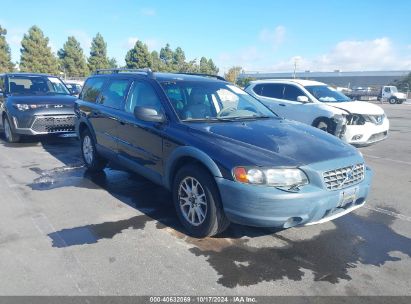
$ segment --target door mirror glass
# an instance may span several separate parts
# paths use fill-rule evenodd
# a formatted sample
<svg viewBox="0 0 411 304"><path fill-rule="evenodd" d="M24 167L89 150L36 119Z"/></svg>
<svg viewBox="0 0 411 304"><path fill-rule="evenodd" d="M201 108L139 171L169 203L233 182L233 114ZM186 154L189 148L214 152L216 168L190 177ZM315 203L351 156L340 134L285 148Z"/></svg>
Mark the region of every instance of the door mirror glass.
<svg viewBox="0 0 411 304"><path fill-rule="evenodd" d="M298 102L304 103L308 103L309 101L308 97L306 96L298 96L297 99Z"/></svg>
<svg viewBox="0 0 411 304"><path fill-rule="evenodd" d="M157 111L156 109L148 107L141 107L137 106L134 110L134 116L138 119L144 121L161 123L165 121L165 117L163 113Z"/></svg>

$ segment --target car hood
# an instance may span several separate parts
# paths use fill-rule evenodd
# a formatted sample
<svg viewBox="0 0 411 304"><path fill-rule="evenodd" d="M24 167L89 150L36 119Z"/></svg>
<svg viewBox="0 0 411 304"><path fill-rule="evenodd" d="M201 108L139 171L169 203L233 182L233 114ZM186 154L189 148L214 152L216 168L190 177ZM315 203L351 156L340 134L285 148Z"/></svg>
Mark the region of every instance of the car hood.
<svg viewBox="0 0 411 304"><path fill-rule="evenodd" d="M190 123L192 132L197 133L197 138L202 135L212 137L206 140L212 142L220 148L245 159L252 160L256 165L293 166L300 166L332 159L358 155L358 152L351 146L343 142L337 138L323 131L301 123L282 119L269 119L262 120L239 122L207 123Z"/></svg>
<svg viewBox="0 0 411 304"><path fill-rule="evenodd" d="M371 103L359 101L351 101L349 102L341 102L335 103L331 102L327 103L326 104L330 106L348 111L348 112L353 114L374 115L382 115L384 114L384 110L379 106Z"/></svg>
<svg viewBox="0 0 411 304"><path fill-rule="evenodd" d="M74 103L76 99L75 97L68 95L49 95L29 96L13 95L8 97L8 99L14 103L29 104L40 104L59 105L70 106L74 107Z"/></svg>

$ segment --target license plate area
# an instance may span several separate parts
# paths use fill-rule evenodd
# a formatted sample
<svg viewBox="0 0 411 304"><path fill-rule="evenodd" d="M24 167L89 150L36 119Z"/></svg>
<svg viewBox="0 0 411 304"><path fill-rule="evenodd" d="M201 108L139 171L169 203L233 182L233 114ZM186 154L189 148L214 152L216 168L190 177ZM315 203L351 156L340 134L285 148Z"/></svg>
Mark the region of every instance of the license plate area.
<svg viewBox="0 0 411 304"><path fill-rule="evenodd" d="M354 187L346 189L345 189L340 192L340 199L338 204L337 207L342 208L346 208L352 205L356 202L359 191L359 187Z"/></svg>

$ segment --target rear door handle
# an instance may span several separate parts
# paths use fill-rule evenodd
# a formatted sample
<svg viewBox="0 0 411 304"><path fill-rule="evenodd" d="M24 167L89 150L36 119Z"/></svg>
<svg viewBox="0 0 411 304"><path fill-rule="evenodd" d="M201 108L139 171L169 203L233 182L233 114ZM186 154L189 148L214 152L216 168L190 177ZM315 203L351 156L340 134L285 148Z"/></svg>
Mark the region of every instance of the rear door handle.
<svg viewBox="0 0 411 304"><path fill-rule="evenodd" d="M279 106L285 107L287 105L283 104L279 104Z"/></svg>

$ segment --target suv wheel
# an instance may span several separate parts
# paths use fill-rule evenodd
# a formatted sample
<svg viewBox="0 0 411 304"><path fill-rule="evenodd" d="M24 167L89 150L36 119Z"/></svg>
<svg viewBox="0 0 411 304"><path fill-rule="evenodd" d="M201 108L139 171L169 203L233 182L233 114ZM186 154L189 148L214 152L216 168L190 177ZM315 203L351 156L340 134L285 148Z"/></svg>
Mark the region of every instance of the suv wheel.
<svg viewBox="0 0 411 304"><path fill-rule="evenodd" d="M11 143L15 143L20 141L20 135L13 132L10 122L7 116L6 115L3 119L3 124L5 137L7 142Z"/></svg>
<svg viewBox="0 0 411 304"><path fill-rule="evenodd" d="M107 160L104 159L99 155L97 153L94 141L92 136L89 130L87 129L82 133L81 140L81 146L82 156L85 164L87 168L91 171L99 171L103 170L107 163Z"/></svg>
<svg viewBox="0 0 411 304"><path fill-rule="evenodd" d="M201 167L196 165L188 165L179 170L175 178L173 186L173 199L177 214L179 219L189 234L195 237L205 237L215 235L227 229L229 222L224 213L219 192L213 177L207 171Z"/></svg>
<svg viewBox="0 0 411 304"><path fill-rule="evenodd" d="M328 132L329 128L329 126L327 122L323 120L321 120L314 126L317 128L323 131Z"/></svg>
<svg viewBox="0 0 411 304"><path fill-rule="evenodd" d="M390 105L391 103L392 105L397 103L397 99L395 98L390 98L389 101Z"/></svg>

